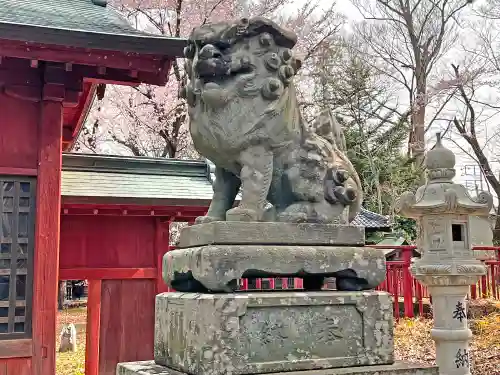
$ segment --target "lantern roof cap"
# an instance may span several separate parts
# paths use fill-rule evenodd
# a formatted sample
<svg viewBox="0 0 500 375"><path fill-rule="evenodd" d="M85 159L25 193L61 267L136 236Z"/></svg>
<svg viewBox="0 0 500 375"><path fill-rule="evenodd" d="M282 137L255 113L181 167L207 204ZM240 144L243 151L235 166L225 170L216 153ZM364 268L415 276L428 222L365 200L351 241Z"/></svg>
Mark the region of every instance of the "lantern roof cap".
<svg viewBox="0 0 500 375"><path fill-rule="evenodd" d="M493 204L493 198L491 194L487 192L481 192L476 198L472 198L465 187L461 184L456 184L452 180L456 173L455 168L456 159L454 153L449 149L443 146L440 132L438 133L436 145L426 154L425 166L427 170L427 180L426 184L418 188L415 194L408 192L402 195L396 204L396 211L404 216L414 218L431 215L440 215L444 214L488 216Z"/></svg>

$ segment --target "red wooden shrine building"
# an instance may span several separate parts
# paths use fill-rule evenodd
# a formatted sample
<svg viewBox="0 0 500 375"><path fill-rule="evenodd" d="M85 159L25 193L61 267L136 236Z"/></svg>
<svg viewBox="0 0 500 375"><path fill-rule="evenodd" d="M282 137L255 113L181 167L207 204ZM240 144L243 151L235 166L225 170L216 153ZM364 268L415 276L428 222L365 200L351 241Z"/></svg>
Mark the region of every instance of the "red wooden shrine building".
<svg viewBox="0 0 500 375"><path fill-rule="evenodd" d="M61 206L61 169L62 151L72 145L96 92L106 83L135 85L143 82L158 85L166 82L172 59L181 55L186 41L154 36L136 31L102 0L2 0L0 8L0 308L0 375L53 375L55 370L57 295L59 277L100 280L110 280L91 284L91 297L100 303L101 313L113 308L116 313L110 321L99 320L106 329L101 336L101 361L140 357L145 349L149 358L150 331L141 336L141 322L152 319L151 304L147 304L160 289L152 285L144 286L145 279L157 280L156 266L161 244L161 223L150 210L140 212L148 214L148 220L142 220L137 212L130 208L131 217L126 216L127 209L122 209L120 218L108 219L104 216L69 215L73 212L81 213L77 193ZM91 362L89 374L96 374L97 364ZM112 374L111 369L103 368L99 374ZM94 333L99 331L99 324L89 327ZM109 205L103 202L102 211L110 210ZM123 272L122 267L133 267ZM59 274L59 257L62 269Z"/></svg>

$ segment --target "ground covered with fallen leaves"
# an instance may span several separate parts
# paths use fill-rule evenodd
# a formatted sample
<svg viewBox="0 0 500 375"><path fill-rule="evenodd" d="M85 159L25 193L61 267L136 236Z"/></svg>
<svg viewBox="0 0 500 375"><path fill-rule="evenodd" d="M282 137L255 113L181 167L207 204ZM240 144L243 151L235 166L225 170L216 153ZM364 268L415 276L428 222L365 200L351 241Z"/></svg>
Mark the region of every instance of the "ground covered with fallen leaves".
<svg viewBox="0 0 500 375"><path fill-rule="evenodd" d="M85 329L86 317L86 308L78 307L80 308L70 308L59 312L57 322L57 341L56 348L59 349L59 335L64 325L72 323L75 325L77 332L77 352L56 353L56 375L85 375L85 337L86 333Z"/></svg>
<svg viewBox="0 0 500 375"><path fill-rule="evenodd" d="M468 310L469 324L474 336L471 346L472 368L472 375L500 375L500 301L486 300L479 300L470 302ZM414 319L401 319L395 326L395 352L397 359L425 364L435 364L434 344L430 336L430 331L432 327L432 319L423 317ZM57 364L56 375L84 375L85 359L85 330L86 312L85 308L72 308L60 312L58 318L58 336L64 324L74 323L77 329L78 348L76 353L57 353Z"/></svg>

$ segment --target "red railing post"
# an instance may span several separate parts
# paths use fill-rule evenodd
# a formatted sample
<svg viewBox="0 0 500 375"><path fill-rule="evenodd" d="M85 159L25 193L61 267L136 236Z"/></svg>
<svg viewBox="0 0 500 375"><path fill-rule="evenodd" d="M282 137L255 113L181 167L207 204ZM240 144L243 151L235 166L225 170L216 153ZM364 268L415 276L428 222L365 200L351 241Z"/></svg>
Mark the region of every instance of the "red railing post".
<svg viewBox="0 0 500 375"><path fill-rule="evenodd" d="M409 247L402 248L403 274L403 287L404 307L404 311L405 317L412 318L414 317L413 300L413 289L412 276L410 272L411 259L413 251L412 247Z"/></svg>
<svg viewBox="0 0 500 375"><path fill-rule="evenodd" d="M492 298L496 299L498 298L497 287L497 278L498 276L496 271L497 266L497 262L491 262L489 263L487 262L488 267L490 268L491 280Z"/></svg>
<svg viewBox="0 0 500 375"><path fill-rule="evenodd" d="M400 316L399 294L399 279L398 274L399 268L395 267L391 267L392 273L392 286L395 306L394 307L395 312L394 315L396 320L399 320Z"/></svg>
<svg viewBox="0 0 500 375"><path fill-rule="evenodd" d="M487 293L487 275L485 275L481 277L481 298L487 298L488 294Z"/></svg>
<svg viewBox="0 0 500 375"><path fill-rule="evenodd" d="M475 285L471 285L470 290L470 298L473 300L477 299L477 284L473 284Z"/></svg>
<svg viewBox="0 0 500 375"><path fill-rule="evenodd" d="M421 285L418 281L414 279L416 294L417 301L418 305L419 315L422 316L423 316L424 312L423 307L423 298L422 287Z"/></svg>

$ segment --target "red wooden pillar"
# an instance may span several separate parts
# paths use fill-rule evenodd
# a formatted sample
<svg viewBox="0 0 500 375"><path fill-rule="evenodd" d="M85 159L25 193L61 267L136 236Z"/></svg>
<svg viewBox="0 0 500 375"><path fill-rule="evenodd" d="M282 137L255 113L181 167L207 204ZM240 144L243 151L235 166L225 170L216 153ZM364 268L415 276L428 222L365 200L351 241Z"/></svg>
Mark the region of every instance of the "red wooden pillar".
<svg viewBox="0 0 500 375"><path fill-rule="evenodd" d="M155 239L156 257L156 267L157 271L156 282L156 292L157 294L170 291L170 290L167 286L163 280L162 273L163 257L165 253L169 251L170 227L172 220L166 222L162 222L159 218L156 221L155 233L156 235Z"/></svg>
<svg viewBox="0 0 500 375"><path fill-rule="evenodd" d="M100 280L89 280L88 290L87 313L86 349L85 356L85 375L99 375L99 355L100 333L101 303L102 281Z"/></svg>
<svg viewBox="0 0 500 375"><path fill-rule="evenodd" d="M41 116L39 126L39 148L36 205L36 218L34 264L33 307L33 335L34 345L33 374L50 375L55 374L56 328L58 285L59 248L60 233L61 181L61 157L62 117L63 113L62 100L58 102L52 98L44 95L44 100L41 104Z"/></svg>

